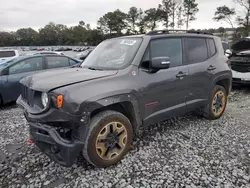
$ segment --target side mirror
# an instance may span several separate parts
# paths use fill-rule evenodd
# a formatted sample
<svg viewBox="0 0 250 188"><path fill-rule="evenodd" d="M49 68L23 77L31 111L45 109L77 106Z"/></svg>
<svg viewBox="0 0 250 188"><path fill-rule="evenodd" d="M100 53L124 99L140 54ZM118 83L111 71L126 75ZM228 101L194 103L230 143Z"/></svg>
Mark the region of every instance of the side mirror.
<svg viewBox="0 0 250 188"><path fill-rule="evenodd" d="M153 58L151 62L151 68L154 69L158 70L162 69L166 69L170 68L170 58L168 57L155 57L157 58Z"/></svg>
<svg viewBox="0 0 250 188"><path fill-rule="evenodd" d="M231 55L232 53L230 49L227 49L225 52L225 54Z"/></svg>

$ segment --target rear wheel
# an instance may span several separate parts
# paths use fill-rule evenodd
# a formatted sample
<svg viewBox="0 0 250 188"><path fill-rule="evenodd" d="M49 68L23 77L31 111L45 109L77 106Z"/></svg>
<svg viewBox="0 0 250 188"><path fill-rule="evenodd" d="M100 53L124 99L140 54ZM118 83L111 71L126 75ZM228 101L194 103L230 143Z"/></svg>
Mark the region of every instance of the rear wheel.
<svg viewBox="0 0 250 188"><path fill-rule="evenodd" d="M104 111L94 116L91 121L89 130L86 138L85 139L85 143L83 151L83 155L87 161L97 167L107 167L115 164L121 160L130 148L132 141L132 136L133 132L131 124L127 117L120 113L115 111Z"/></svg>
<svg viewBox="0 0 250 188"><path fill-rule="evenodd" d="M214 120L220 118L223 114L226 108L227 102L227 93L224 87L217 85L216 85L210 96L209 101L209 103L204 107L203 112L203 116L208 119L210 120Z"/></svg>

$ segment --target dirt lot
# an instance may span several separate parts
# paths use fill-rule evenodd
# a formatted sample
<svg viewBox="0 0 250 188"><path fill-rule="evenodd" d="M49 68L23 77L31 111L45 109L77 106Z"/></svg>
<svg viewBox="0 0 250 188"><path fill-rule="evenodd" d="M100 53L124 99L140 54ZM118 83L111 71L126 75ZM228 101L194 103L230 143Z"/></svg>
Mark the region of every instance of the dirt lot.
<svg viewBox="0 0 250 188"><path fill-rule="evenodd" d="M1 129L0 136L0 187L28 187L32 188L37 187L126 187L226 187L250 187L250 115L250 89L245 88L235 90L231 93L228 106L225 114L221 119L214 121L209 121L198 118L190 114L176 119L172 119L162 123L146 127L140 130L140 135L137 140L133 143L133 149L125 158L122 162L115 166L105 169L96 169L91 166L86 164L84 160L80 158L77 164L70 168L64 168L52 162L34 146L27 143L28 136L28 127L20 109L13 105L9 105L0 110L1 117L0 122Z"/></svg>

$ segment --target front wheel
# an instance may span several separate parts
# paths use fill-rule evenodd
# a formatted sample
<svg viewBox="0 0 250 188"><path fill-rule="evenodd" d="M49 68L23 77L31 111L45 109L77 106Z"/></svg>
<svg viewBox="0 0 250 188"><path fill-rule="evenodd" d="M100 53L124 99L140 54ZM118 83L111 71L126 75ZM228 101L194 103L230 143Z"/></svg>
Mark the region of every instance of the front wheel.
<svg viewBox="0 0 250 188"><path fill-rule="evenodd" d="M227 93L224 87L217 85L216 85L214 89L211 93L208 103L204 108L203 111L203 115L206 119L213 120L220 118L223 114L226 108L227 102Z"/></svg>
<svg viewBox="0 0 250 188"><path fill-rule="evenodd" d="M85 139L85 143L83 151L83 155L86 160L93 165L97 167L107 167L115 164L119 162L129 150L132 142L132 137L133 133L132 126L128 118L122 114L118 112L114 111L103 111L92 118L89 129L88 133Z"/></svg>

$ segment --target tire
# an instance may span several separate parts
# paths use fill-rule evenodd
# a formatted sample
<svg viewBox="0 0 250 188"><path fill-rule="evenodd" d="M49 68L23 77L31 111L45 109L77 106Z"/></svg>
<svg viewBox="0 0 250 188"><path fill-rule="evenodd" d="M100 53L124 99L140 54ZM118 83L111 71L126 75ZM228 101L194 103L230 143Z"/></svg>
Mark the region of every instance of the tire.
<svg viewBox="0 0 250 188"><path fill-rule="evenodd" d="M211 93L208 104L203 108L202 113L203 117L204 117L209 120L213 120L218 119L222 116L226 108L227 102L227 93L224 87L217 85L216 85ZM219 106L220 102L216 102L218 97L222 97L221 102L221 106L220 104Z"/></svg>
<svg viewBox="0 0 250 188"><path fill-rule="evenodd" d="M130 148L132 143L132 139L133 133L132 126L128 118L122 114L118 112L114 111L103 111L93 117L89 126L89 129L86 136L84 144L83 153L82 151L84 157L88 162L96 167L103 168L113 165L119 162L126 155Z"/></svg>

